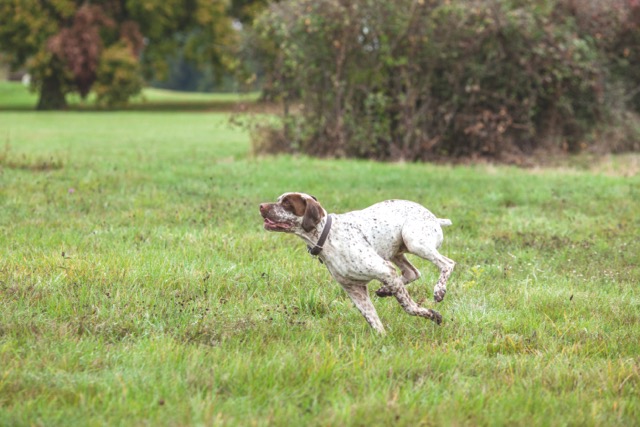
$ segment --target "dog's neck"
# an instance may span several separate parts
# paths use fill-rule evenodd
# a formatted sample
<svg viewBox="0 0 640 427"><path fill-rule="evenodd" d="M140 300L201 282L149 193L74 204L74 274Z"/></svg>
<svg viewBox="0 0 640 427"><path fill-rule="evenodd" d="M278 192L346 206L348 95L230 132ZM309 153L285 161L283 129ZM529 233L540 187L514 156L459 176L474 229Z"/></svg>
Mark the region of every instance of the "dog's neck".
<svg viewBox="0 0 640 427"><path fill-rule="evenodd" d="M304 240L307 245L312 247L315 246L327 222L328 214L323 208L323 216L313 229L307 232L302 229L295 231L295 234Z"/></svg>

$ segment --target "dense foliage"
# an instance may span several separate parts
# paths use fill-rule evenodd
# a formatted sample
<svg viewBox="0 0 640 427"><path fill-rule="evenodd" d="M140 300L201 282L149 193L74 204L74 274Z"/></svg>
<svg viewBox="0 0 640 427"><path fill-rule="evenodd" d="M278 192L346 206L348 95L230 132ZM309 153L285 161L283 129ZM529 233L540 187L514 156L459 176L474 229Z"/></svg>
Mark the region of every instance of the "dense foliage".
<svg viewBox="0 0 640 427"><path fill-rule="evenodd" d="M257 23L257 36L269 64L267 94L285 100L284 128L273 132L261 143L266 150L304 151L311 154L417 160L450 157L486 156L509 161L541 147L577 151L586 147L595 131L621 117L618 112L640 107L638 54L640 46L640 2L632 0L578 2L569 0L524 2L505 0L481 1L400 0L392 2L379 0L300 0L272 4ZM623 148L639 148L633 140ZM300 112L291 115L292 107L300 105ZM622 90L626 96L623 102L616 94Z"/></svg>
<svg viewBox="0 0 640 427"><path fill-rule="evenodd" d="M167 57L179 49L189 60L211 64L218 70L230 68L235 61L229 50L235 37L227 11L228 3L224 1L190 0L152 0L140 1L96 0L89 2L82 0L3 0L0 4L0 50L9 54L9 59L14 67L26 66L32 77L33 88L40 94L39 109L57 109L66 107L66 93L78 93L85 98L91 89L96 91L98 101L110 106L122 104L142 89L143 78L161 75L167 71Z"/></svg>

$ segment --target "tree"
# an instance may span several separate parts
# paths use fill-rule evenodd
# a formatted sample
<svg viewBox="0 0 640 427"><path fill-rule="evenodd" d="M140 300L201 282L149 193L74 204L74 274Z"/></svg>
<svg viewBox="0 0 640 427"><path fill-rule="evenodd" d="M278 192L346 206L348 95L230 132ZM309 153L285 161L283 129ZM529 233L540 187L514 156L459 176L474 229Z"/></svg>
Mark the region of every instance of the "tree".
<svg viewBox="0 0 640 427"><path fill-rule="evenodd" d="M223 0L0 0L0 51L7 53L12 67L25 66L32 76L32 89L39 93L38 109L60 109L66 107L66 94L79 93L84 99L92 89L96 93L98 102L110 105L124 104L132 96L140 92L143 84L143 77L161 79L167 71L166 58L178 49L183 50L186 59L194 62L212 64L217 73L233 68L236 64L233 53L236 36L228 11L228 3Z"/></svg>

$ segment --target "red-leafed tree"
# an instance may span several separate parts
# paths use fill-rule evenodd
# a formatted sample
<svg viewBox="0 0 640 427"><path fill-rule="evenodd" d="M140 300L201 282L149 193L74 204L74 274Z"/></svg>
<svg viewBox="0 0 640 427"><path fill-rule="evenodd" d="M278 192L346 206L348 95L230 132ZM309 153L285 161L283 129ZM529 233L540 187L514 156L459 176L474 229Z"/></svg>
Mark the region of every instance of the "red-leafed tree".
<svg viewBox="0 0 640 427"><path fill-rule="evenodd" d="M232 49L235 44L235 36L227 2L212 0L147 0L143 1L107 0L1 0L0 5L0 51L6 52L13 67L26 67L32 77L32 89L39 93L38 109L61 109L66 107L66 94L77 93L84 98L91 91L95 92L99 103L110 105L122 104L142 89L143 77L161 78L166 71L167 58L177 50L182 50L187 58L197 63L210 63L220 72L235 66Z"/></svg>

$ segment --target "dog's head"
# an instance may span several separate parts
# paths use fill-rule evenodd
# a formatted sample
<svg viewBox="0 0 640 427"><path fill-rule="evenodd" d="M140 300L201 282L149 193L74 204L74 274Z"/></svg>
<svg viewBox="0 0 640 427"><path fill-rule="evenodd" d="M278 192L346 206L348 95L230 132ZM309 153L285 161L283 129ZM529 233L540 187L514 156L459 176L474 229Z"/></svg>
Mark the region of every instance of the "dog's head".
<svg viewBox="0 0 640 427"><path fill-rule="evenodd" d="M294 233L309 232L314 230L326 213L315 197L304 193L298 193L290 192L282 194L278 199L276 203L262 203L259 208L261 214L264 219L264 228L269 231L286 232Z"/></svg>

